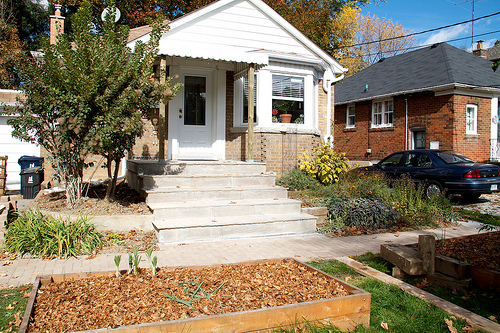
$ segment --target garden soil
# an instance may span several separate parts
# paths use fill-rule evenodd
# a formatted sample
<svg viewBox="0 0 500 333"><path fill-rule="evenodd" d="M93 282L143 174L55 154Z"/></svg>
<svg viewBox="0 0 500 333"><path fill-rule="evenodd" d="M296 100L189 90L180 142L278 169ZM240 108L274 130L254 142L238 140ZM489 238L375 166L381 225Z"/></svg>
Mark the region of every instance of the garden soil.
<svg viewBox="0 0 500 333"><path fill-rule="evenodd" d="M169 320L182 319L257 309L344 296L349 292L334 280L326 279L323 275L290 261L284 261L277 263L263 263L256 265L224 265L216 267L208 267L198 270L179 268L172 271L161 269L155 277L149 270L142 269L139 275L127 274L116 277L100 277L71 281L64 281L43 286L38 295L33 319L28 331L53 332L64 332L106 328Z"/></svg>

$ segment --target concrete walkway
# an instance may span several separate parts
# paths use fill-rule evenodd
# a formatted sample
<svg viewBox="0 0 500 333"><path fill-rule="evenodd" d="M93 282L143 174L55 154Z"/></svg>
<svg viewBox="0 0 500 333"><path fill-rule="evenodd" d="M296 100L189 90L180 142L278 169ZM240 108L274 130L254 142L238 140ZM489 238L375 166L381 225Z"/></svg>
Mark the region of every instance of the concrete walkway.
<svg viewBox="0 0 500 333"><path fill-rule="evenodd" d="M416 243L420 234L434 234L437 239L458 237L478 233L477 225L465 223L457 227L402 232L398 235L391 233L332 238L319 234L311 234L299 236L289 236L230 240L184 244L160 244L160 250L153 253L158 257L158 267L171 266L188 266L233 263L246 261L266 259L291 258L306 262L314 258L331 259L353 255L359 255L367 252L378 253L381 245L390 242L404 244ZM81 257L75 258L47 260L37 259L24 259L6 260L0 263L0 287L17 286L32 282L37 275L70 274L89 272L115 271L114 255L99 255L93 258ZM125 269L127 265L128 255L123 253L120 268ZM147 267L146 256L142 254L143 261L140 266Z"/></svg>

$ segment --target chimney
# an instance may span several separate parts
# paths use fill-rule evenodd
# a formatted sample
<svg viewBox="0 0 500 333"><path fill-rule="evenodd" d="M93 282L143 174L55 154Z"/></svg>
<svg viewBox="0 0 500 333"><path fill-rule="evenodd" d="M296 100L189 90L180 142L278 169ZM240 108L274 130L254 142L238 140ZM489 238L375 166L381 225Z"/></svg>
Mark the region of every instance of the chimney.
<svg viewBox="0 0 500 333"><path fill-rule="evenodd" d="M481 57L485 59L487 59L487 49L484 49L483 46L483 40L478 40L477 43L477 49L473 50L473 54L477 56Z"/></svg>
<svg viewBox="0 0 500 333"><path fill-rule="evenodd" d="M61 15L61 8L62 6L56 3L55 8L55 14L50 16L50 44L55 44L57 41L57 36L62 33L64 32L64 22L65 18Z"/></svg>

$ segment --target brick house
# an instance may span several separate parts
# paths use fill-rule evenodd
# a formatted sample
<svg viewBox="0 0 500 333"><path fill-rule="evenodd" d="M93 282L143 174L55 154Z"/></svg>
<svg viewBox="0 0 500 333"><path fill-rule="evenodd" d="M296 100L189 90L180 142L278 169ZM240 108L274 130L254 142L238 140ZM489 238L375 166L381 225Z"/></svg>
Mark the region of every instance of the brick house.
<svg viewBox="0 0 500 333"><path fill-rule="evenodd" d="M281 174L296 165L297 155L305 150L310 150L330 137L333 114L333 83L342 78L345 70L336 61L260 0L221 0L179 18L169 23L170 29L161 37L157 64L158 68L165 67L167 74L184 85L175 98L166 105L160 105L157 115L147 125L147 131L129 154L130 159L190 160L195 159L218 160L252 160L266 163L267 170ZM247 158L248 140L248 105L253 102L249 97L249 74L254 71L254 95L253 156ZM135 41L149 39L148 26L131 29L129 46L133 47ZM274 110L281 104L286 104L292 117L290 123L282 122ZM163 113L166 121L162 132L161 121Z"/></svg>
<svg viewBox="0 0 500 333"><path fill-rule="evenodd" d="M490 61L466 52L444 43L440 43L410 52L381 60L367 68L335 85L335 121L333 133L336 146L345 152L350 160L379 160L388 154L398 150L424 148L429 149L447 149L454 150L479 161L498 161L500 157L498 146L499 133L498 126L500 83L500 72L493 72Z"/></svg>

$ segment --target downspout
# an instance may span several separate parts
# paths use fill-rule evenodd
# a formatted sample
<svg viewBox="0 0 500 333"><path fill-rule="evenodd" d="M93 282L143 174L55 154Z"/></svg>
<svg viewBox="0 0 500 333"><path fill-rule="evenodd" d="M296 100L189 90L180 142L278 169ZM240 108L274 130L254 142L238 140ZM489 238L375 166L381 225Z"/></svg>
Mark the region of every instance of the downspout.
<svg viewBox="0 0 500 333"><path fill-rule="evenodd" d="M408 150L408 133L409 135L408 128L408 101L406 97L405 99L405 150Z"/></svg>
<svg viewBox="0 0 500 333"><path fill-rule="evenodd" d="M331 123L332 115L331 111L332 105L331 99L332 95L332 88L333 84L343 79L344 77L344 72L339 76L330 75L334 77L330 80L327 76L332 72L328 72L323 79L323 89L326 94L327 92L327 127L326 134L324 138L325 144L333 145L333 140L334 140L333 136L331 132Z"/></svg>

